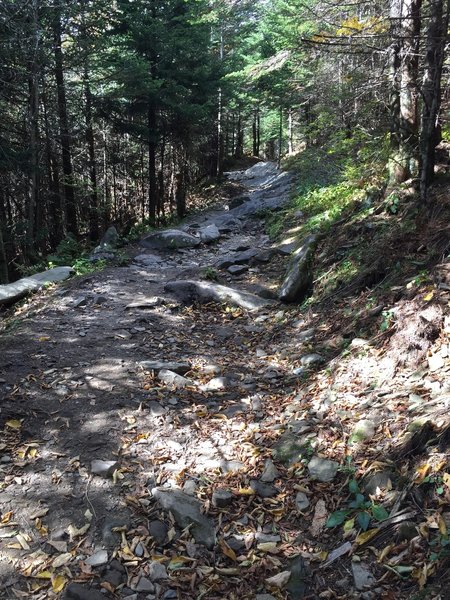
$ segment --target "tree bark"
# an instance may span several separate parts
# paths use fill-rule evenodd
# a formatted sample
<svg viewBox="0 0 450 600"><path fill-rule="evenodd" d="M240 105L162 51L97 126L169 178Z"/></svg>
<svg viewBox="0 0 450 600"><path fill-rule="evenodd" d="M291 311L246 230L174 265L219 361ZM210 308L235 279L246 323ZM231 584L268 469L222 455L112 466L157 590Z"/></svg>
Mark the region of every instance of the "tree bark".
<svg viewBox="0 0 450 600"><path fill-rule="evenodd" d="M27 215L27 229L26 244L28 257L32 258L35 254L36 228L36 218L39 205L39 91L39 68L38 63L40 39L38 13L38 0L33 0L31 4L31 18L32 38L30 62L29 89L29 117L30 139L30 153L31 157L30 166L30 190Z"/></svg>
<svg viewBox="0 0 450 600"><path fill-rule="evenodd" d="M279 121L278 142L278 158L277 163L279 169L281 166L282 151L283 137L283 108L284 107L280 106L279 111Z"/></svg>
<svg viewBox="0 0 450 600"><path fill-rule="evenodd" d="M97 171L95 155L95 143L93 126L92 105L92 97L87 59L85 57L84 72L84 85L85 107L86 133L86 140L88 148L89 168L89 175L91 191L90 192L89 217L89 233L91 241L97 241L99 237L99 211L98 190Z"/></svg>
<svg viewBox="0 0 450 600"><path fill-rule="evenodd" d="M57 88L57 95L60 131L60 138L62 157L62 163L64 179L63 184L66 208L67 231L73 235L78 236L78 223L77 212L75 202L73 168L72 161L71 138L68 121L68 116L64 76L62 45L62 32L60 8L59 3L55 3L54 7L55 13L53 24L54 48L55 70L55 76Z"/></svg>
<svg viewBox="0 0 450 600"><path fill-rule="evenodd" d="M153 105L152 101L150 101L148 111L148 174L149 188L148 195L149 217L149 221L151 225L154 225L156 221L157 197L157 184L156 161L156 152L157 146L156 129L157 125L156 118L156 110Z"/></svg>
<svg viewBox="0 0 450 600"><path fill-rule="evenodd" d="M434 176L435 156L435 149L438 142L437 133L438 118L441 101L441 80L449 22L450 6L450 0L430 0L429 8L430 14L427 31L424 76L422 90L423 103L422 116L422 123L420 141L420 196L423 203L427 202L429 186Z"/></svg>
<svg viewBox="0 0 450 600"><path fill-rule="evenodd" d="M391 111L392 125L391 130L392 154L389 167L391 183L400 183L418 174L418 131L419 127L418 110L418 84L419 42L421 19L421 0L391 0L391 14L390 12L392 41L391 48Z"/></svg>

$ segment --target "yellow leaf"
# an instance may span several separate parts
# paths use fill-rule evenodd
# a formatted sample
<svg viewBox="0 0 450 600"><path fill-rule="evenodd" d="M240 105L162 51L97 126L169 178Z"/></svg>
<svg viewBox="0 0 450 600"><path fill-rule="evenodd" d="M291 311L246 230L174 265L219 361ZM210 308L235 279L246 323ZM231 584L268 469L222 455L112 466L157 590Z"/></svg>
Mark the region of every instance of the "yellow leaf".
<svg viewBox="0 0 450 600"><path fill-rule="evenodd" d="M43 342L50 341L50 337L48 336L42 336L38 338L39 343L40 342Z"/></svg>
<svg viewBox="0 0 450 600"><path fill-rule="evenodd" d="M358 545L362 545L366 543L370 540L378 533L378 529L372 529L367 531L363 532L357 536L356 540L355 540Z"/></svg>
<svg viewBox="0 0 450 600"><path fill-rule="evenodd" d="M255 491L251 488L250 487L246 488L241 488L238 490L238 494L241 495L246 496L250 496L255 495Z"/></svg>
<svg viewBox="0 0 450 600"><path fill-rule="evenodd" d="M20 420L15 419L11 419L7 421L6 420L6 424L9 428L17 430L21 429L22 423Z"/></svg>
<svg viewBox="0 0 450 600"><path fill-rule="evenodd" d="M448 473L444 473L442 477L443 481L443 482L446 486L450 488L450 474Z"/></svg>
<svg viewBox="0 0 450 600"><path fill-rule="evenodd" d="M58 568L65 565L72 560L72 555L69 551L58 556L53 560L52 565L54 568Z"/></svg>
<svg viewBox="0 0 450 600"><path fill-rule="evenodd" d="M354 527L355 518L352 519L350 519L345 522L343 528L345 533L353 529Z"/></svg>
<svg viewBox="0 0 450 600"><path fill-rule="evenodd" d="M430 292L424 296L423 300L426 302L428 302L432 300L434 296L434 291L432 291Z"/></svg>
<svg viewBox="0 0 450 600"><path fill-rule="evenodd" d="M441 514L440 513L437 517L437 521L440 534L444 537L447 538L448 536L447 530L447 526Z"/></svg>
<svg viewBox="0 0 450 600"><path fill-rule="evenodd" d="M390 544L387 546L379 553L378 558L378 562L381 563L385 560L391 551L395 546L394 544Z"/></svg>
<svg viewBox="0 0 450 600"><path fill-rule="evenodd" d="M262 552L270 552L274 553L278 552L277 544L274 542L263 542L257 545L257 549Z"/></svg>
<svg viewBox="0 0 450 600"><path fill-rule="evenodd" d="M427 463L416 469L416 474L414 478L414 482L417 483L421 483L425 478L429 472L431 468L430 464Z"/></svg>
<svg viewBox="0 0 450 600"><path fill-rule="evenodd" d="M55 593L58 593L62 591L66 585L68 581L68 579L61 575L56 575L56 576L52 578L52 588Z"/></svg>
<svg viewBox="0 0 450 600"><path fill-rule="evenodd" d="M41 579L46 579L50 580L52 578L52 574L50 571L46 570L42 571L36 575L35 576L36 578Z"/></svg>
<svg viewBox="0 0 450 600"><path fill-rule="evenodd" d="M3 513L0 523L3 524L8 524L11 519L13 515L13 513L14 512L10 511L4 514Z"/></svg>
<svg viewBox="0 0 450 600"><path fill-rule="evenodd" d="M235 552L232 549L223 539L221 540L220 540L219 544L224 555L231 559L231 560L236 561L237 559Z"/></svg>
<svg viewBox="0 0 450 600"><path fill-rule="evenodd" d="M37 453L37 449L36 448L33 448L29 449L28 455L32 458L36 457Z"/></svg>
<svg viewBox="0 0 450 600"><path fill-rule="evenodd" d="M189 565L193 562L193 559L183 556L173 556L168 565L169 570L176 570L180 569Z"/></svg>

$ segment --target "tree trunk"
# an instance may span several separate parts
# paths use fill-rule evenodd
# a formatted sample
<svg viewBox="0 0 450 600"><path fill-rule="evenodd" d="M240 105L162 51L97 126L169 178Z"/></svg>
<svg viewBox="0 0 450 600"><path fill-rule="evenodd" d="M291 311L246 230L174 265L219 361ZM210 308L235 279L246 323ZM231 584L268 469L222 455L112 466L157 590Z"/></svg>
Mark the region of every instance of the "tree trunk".
<svg viewBox="0 0 450 600"><path fill-rule="evenodd" d="M175 183L176 187L175 194L177 216L182 219L186 213L186 180L184 171L181 171L175 174Z"/></svg>
<svg viewBox="0 0 450 600"><path fill-rule="evenodd" d="M156 221L157 197L157 184L156 161L157 138L156 129L157 125L156 120L156 110L151 101L148 110L148 174L149 188L148 195L149 217L149 221L151 225L154 225Z"/></svg>
<svg viewBox="0 0 450 600"><path fill-rule="evenodd" d="M75 202L73 168L72 162L71 139L69 130L67 106L64 78L62 46L62 33L60 9L59 2L54 5L55 14L53 25L54 44L55 76L57 87L57 93L62 161L64 180L63 184L66 208L67 227L67 231L76 236L78 235L78 225L77 212Z"/></svg>
<svg viewBox="0 0 450 600"><path fill-rule="evenodd" d="M391 33L393 38L391 48L391 111L392 125L391 138L393 151L389 167L391 183L400 183L418 174L418 79L420 19L421 0L391 0Z"/></svg>
<svg viewBox="0 0 450 600"><path fill-rule="evenodd" d="M39 70L38 63L40 39L38 15L38 4L37 0L33 0L31 4L31 17L32 37L30 62L29 89L29 116L30 138L30 153L31 157L30 166L30 190L28 207L26 244L28 257L32 258L35 254L36 228L36 216L39 204L39 90Z"/></svg>
<svg viewBox="0 0 450 600"><path fill-rule="evenodd" d="M49 231L50 244L52 249L56 248L57 244L63 239L66 233L64 229L64 200L60 193L59 166L53 147L53 138L49 123L48 110L48 102L45 85L44 84L42 92L42 100L45 134L45 139L47 166L47 178L49 183L50 193L49 203L47 217L47 224Z"/></svg>
<svg viewBox="0 0 450 600"><path fill-rule="evenodd" d="M0 214L2 218L0 220L0 284L4 284L8 283L9 279L7 258L6 254L4 241L3 234L3 228L5 224L3 198L0 194Z"/></svg>
<svg viewBox="0 0 450 600"><path fill-rule="evenodd" d="M234 157L237 159L243 158L243 151L244 133L242 125L242 116L240 108L238 111L237 129L236 140L236 144L234 153Z"/></svg>
<svg viewBox="0 0 450 600"><path fill-rule="evenodd" d="M277 163L279 169L281 166L282 151L283 137L283 110L282 106L280 106L279 111L279 122L278 143L278 158Z"/></svg>
<svg viewBox="0 0 450 600"><path fill-rule="evenodd" d="M293 116L292 109L289 109L288 114L288 152L290 155L293 154L294 150L293 137Z"/></svg>
<svg viewBox="0 0 450 600"><path fill-rule="evenodd" d="M430 16L427 31L425 62L425 70L422 91L423 102L422 117L422 124L420 140L420 196L423 203L427 202L428 189L434 175L435 157L435 149L438 142L437 135L437 124L441 101L441 78L449 23L450 5L450 0L446 1L444 7L444 0L430 0Z"/></svg>
<svg viewBox="0 0 450 600"><path fill-rule="evenodd" d="M99 237L99 212L98 191L97 172L95 154L95 148L93 124L92 109L92 96L90 84L88 66L86 57L84 67L84 85L85 107L86 131L86 140L88 148L89 166L89 175L91 191L90 193L89 216L89 233L91 241L97 241Z"/></svg>
<svg viewBox="0 0 450 600"><path fill-rule="evenodd" d="M223 91L221 86L218 91L218 101L217 124L217 159L216 174L218 178L222 177L223 173L224 151L223 119ZM221 26L220 35L220 46L219 53L220 61L223 62L224 58L224 34L223 29Z"/></svg>
<svg viewBox="0 0 450 600"><path fill-rule="evenodd" d="M253 156L257 156L258 155L257 134L257 113L258 109L257 108L253 111L252 132L252 138L253 152Z"/></svg>

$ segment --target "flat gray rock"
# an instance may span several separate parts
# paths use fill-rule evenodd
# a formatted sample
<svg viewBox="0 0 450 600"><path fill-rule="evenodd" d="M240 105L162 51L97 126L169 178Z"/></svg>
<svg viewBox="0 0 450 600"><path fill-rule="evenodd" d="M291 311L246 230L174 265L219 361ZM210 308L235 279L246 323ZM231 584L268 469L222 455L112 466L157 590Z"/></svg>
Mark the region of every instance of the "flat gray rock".
<svg viewBox="0 0 450 600"><path fill-rule="evenodd" d="M212 379L206 384L200 386L201 391L215 391L224 390L230 387L230 380L225 377L217 377Z"/></svg>
<svg viewBox="0 0 450 600"><path fill-rule="evenodd" d="M153 266L156 264L161 263L163 259L159 256L152 254L140 254L134 258L133 262L139 265L146 266Z"/></svg>
<svg viewBox="0 0 450 600"><path fill-rule="evenodd" d="M85 560L85 563L91 566L96 567L101 566L107 564L108 560L108 554L106 550L102 550L90 556Z"/></svg>
<svg viewBox="0 0 450 600"><path fill-rule="evenodd" d="M186 305L197 303L204 304L212 302L222 304L222 303L240 307L251 311L266 308L272 305L273 303L248 292L237 290L233 288L211 282L190 280L180 280L167 283L165 286L165 291L170 292Z"/></svg>
<svg viewBox="0 0 450 600"><path fill-rule="evenodd" d="M265 483L272 483L276 479L280 477L280 473L272 461L269 458L265 463L265 467L260 480Z"/></svg>
<svg viewBox="0 0 450 600"><path fill-rule="evenodd" d="M157 371L158 372L162 370L168 370L178 374L183 375L191 369L190 363L184 362L166 361L150 360L146 360L142 361L138 361L138 365L143 368L149 370Z"/></svg>
<svg viewBox="0 0 450 600"><path fill-rule="evenodd" d="M318 365L324 362L324 360L322 356L316 353L312 353L312 354L305 355L300 358L301 365L305 367L313 367Z"/></svg>
<svg viewBox="0 0 450 600"><path fill-rule="evenodd" d="M249 267L246 265L230 265L227 270L231 275L238 276L248 271Z"/></svg>
<svg viewBox="0 0 450 600"><path fill-rule="evenodd" d="M333 480L337 473L339 463L326 459L321 458L316 456L312 458L308 465L308 468L310 476L315 479L322 482L329 482Z"/></svg>
<svg viewBox="0 0 450 600"><path fill-rule="evenodd" d="M310 502L308 498L305 493L301 492L296 493L295 503L296 509L300 511L306 510L309 506Z"/></svg>
<svg viewBox="0 0 450 600"><path fill-rule="evenodd" d="M192 381L168 369L161 369L158 375L158 379L163 382L167 385L173 386L175 388L184 388L190 385L194 385Z"/></svg>
<svg viewBox="0 0 450 600"><path fill-rule="evenodd" d="M92 460L91 465L91 473L105 478L109 477L118 467L118 461L109 461L101 460L95 459L97 460Z"/></svg>
<svg viewBox="0 0 450 600"><path fill-rule="evenodd" d="M48 284L60 282L70 277L73 271L72 267L67 266L57 267L41 272L29 277L23 278L13 283L0 285L0 304L4 304L11 303L19 299L28 294L36 291Z"/></svg>
<svg viewBox="0 0 450 600"><path fill-rule="evenodd" d="M201 513L201 505L198 500L186 494L180 490L163 488L153 488L152 495L163 509L171 512L177 524L183 529L191 525L190 530L196 542L204 545L211 550L216 543L216 539L213 521Z"/></svg>
<svg viewBox="0 0 450 600"><path fill-rule="evenodd" d="M184 231L176 229L167 229L169 230L160 231L153 233L140 240L140 245L150 249L173 250L184 248L192 248L197 247L200 243L200 239L195 237Z"/></svg>
<svg viewBox="0 0 450 600"><path fill-rule="evenodd" d="M318 235L309 235L304 239L302 244L294 253L289 265L286 275L279 292L279 299L285 302L302 302L311 291L313 280L312 263L318 240Z"/></svg>
<svg viewBox="0 0 450 600"><path fill-rule="evenodd" d="M370 571L367 566L363 563L352 562L352 571L355 585L356 589L361 590L365 588L374 584L376 580L375 579Z"/></svg>
<svg viewBox="0 0 450 600"><path fill-rule="evenodd" d="M201 242L206 243L211 243L218 240L222 236L217 226L213 223L205 226L199 229L198 231L200 238Z"/></svg>
<svg viewBox="0 0 450 600"><path fill-rule="evenodd" d="M69 583L64 592L63 600L105 600L105 596L98 590L88 585L83 585L76 583Z"/></svg>

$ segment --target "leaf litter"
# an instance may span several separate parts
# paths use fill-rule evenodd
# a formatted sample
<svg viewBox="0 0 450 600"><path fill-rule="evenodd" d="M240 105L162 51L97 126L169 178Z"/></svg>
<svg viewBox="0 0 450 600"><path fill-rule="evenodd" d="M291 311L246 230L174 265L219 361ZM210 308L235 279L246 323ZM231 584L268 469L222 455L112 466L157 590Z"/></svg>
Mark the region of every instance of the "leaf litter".
<svg viewBox="0 0 450 600"><path fill-rule="evenodd" d="M2 408L0 546L6 567L0 573L4 586L17 598L70 598L70 589L102 590L105 598L124 598L132 594L161 598L251 599L258 594L271 594L273 598L412 598L420 589L437 596L447 585L446 567L450 545L450 467L448 459L449 345L449 294L445 288L399 281L379 294L376 303L389 309L372 313L372 291L325 300L305 312L296 307L268 310L261 320L241 309L209 305L185 308L169 303L152 308L150 318L130 304L140 295L157 294L160 288L126 266L69 283L68 295L87 289L110 294L109 305L92 319L87 310L68 317L66 297L47 291L33 301L33 313L5 345L6 358L27 347L28 360L10 366ZM151 489L171 486L186 491L213 525L216 542L211 550L196 541L195 521L181 528L175 514L160 509ZM138 368L137 359L188 360L188 386L179 389L158 380L157 373ZM329 460L340 464L336 475L312 478L307 467L314 456L325 469ZM327 362L299 377L294 374L303 356L316 352ZM279 281L279 269L268 264L248 274L249 281L263 277L266 283ZM93 459L118 462L118 468L102 477L88 472ZM219 371L228 381L221 390L201 390ZM89 332L72 352L69 341L80 327ZM260 481L270 458L277 470L273 481ZM300 491L311 501L308 507L298 511L295 500ZM213 504L216 490L229 491L223 506ZM314 337L305 341L297 334L314 329Z"/></svg>

